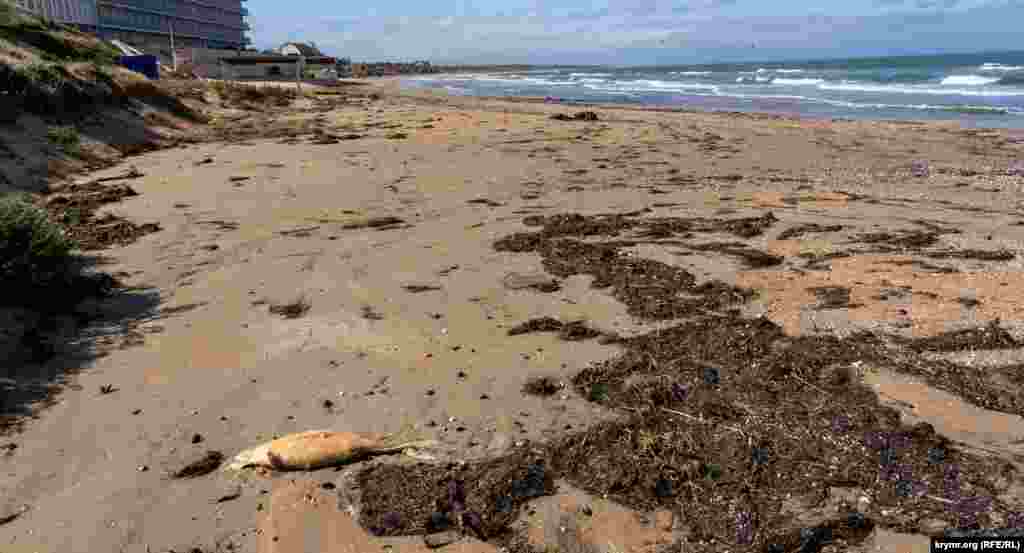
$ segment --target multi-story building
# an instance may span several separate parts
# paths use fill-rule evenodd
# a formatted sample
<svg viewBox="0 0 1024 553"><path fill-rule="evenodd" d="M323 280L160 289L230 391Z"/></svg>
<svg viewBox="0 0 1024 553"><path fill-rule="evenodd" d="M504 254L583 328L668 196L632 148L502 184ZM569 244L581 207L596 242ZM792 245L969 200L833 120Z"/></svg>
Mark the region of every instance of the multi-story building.
<svg viewBox="0 0 1024 553"><path fill-rule="evenodd" d="M241 5L244 0L96 0L97 10L98 34L105 38L116 38L145 49L159 45L160 49L168 48L172 34L176 47L195 47L221 49L239 49L247 46L248 40L244 33L250 28L246 20L249 11Z"/></svg>
<svg viewBox="0 0 1024 553"><path fill-rule="evenodd" d="M190 47L228 49L242 49L250 42L245 33L250 28L246 20L249 11L241 5L244 0L0 0L13 3L21 9L57 21L76 24L84 30L95 33L104 38L118 39L147 51L169 54L172 36L175 47Z"/></svg>
<svg viewBox="0 0 1024 553"><path fill-rule="evenodd" d="M44 18L77 25L86 29L95 29L97 17L95 0L0 0L0 2L7 2L13 5L22 12L38 15Z"/></svg>

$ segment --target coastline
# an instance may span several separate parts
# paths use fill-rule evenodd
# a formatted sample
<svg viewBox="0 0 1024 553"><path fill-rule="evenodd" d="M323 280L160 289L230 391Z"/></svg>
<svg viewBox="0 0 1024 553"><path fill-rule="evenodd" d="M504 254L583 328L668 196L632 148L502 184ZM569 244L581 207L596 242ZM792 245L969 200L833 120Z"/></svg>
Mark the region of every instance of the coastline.
<svg viewBox="0 0 1024 553"><path fill-rule="evenodd" d="M892 121L916 121L945 123L954 122L966 128L986 128L1016 130L1024 130L1024 117L1019 114L1003 113L1006 118L986 118L999 112L979 112L965 111L958 117L946 116L942 117L926 116L929 111L935 113L956 112L956 106L904 106L912 112L917 109L924 109L918 117L897 115L889 116L861 113L857 110L842 114L818 114L802 112L803 108L797 102L786 108L770 108L769 104L778 103L777 99L786 97L765 96L751 101L762 103L746 110L736 107L738 97L721 96L688 95L682 93L671 103L642 100L631 102L610 102L575 100L561 100L557 102L563 105L600 106L608 108L623 107L627 109L641 108L659 111L672 111L712 113L738 113L789 118L799 118L818 121L825 120ZM543 96L523 96L513 95L503 96L464 94L480 98L499 99L515 102L535 103L543 100ZM473 73L440 73L423 76L396 76L387 78L410 79L422 78L442 80ZM997 110L1002 108L993 106L976 109Z"/></svg>
<svg viewBox="0 0 1024 553"><path fill-rule="evenodd" d="M11 372L18 387L59 386L57 400L44 408L24 405L24 428L6 436L2 542L59 551L182 550L295 553L319 538L323 553L391 549L426 553L422 526L447 488L442 476L466 474L467 505L501 523L492 492L514 479L531 452L576 435L593 448L564 446L551 457L578 460L515 514L510 534L531 546L606 547L637 553L654 544L712 552L735 540L729 510L745 500L729 482L755 481L744 431L777 445L770 459L788 477L756 480L763 491L795 512L783 521L774 505L760 506L768 538L800 536L800 528L832 525L838 508L860 508L873 529L841 535L844 551L904 553L959 522L942 501L897 497L878 476L878 452L860 447L859 433L894 429L893 412L944 438L968 485L994 497L983 523L996 527L1024 497L974 454L979 447L1020 472L1023 393L1010 383L1024 348L1008 336L1021 336L1024 298L1018 286L1024 230L1013 163L1024 158L1024 139L1003 131L973 131L948 123L837 121L612 105L574 106L403 90L396 76L264 109L234 109L212 129L218 140L137 155L83 180L136 192L105 208L135 223L156 224L136 241L101 251L105 268L124 282L115 296L85 307L102 323L146 306L132 321L79 337L88 348ZM174 480L164 477L213 449L229 457L272 437L317 428L365 432L396 432L408 424L440 444L429 461L381 457L335 470ZM696 461L707 474L688 479L707 498L726 493L728 501L672 502L662 484L615 473L619 467L692 471ZM636 397L657 398L662 373L693 390L697 404L673 400L641 425L629 417ZM926 439L902 460L935 483L943 474L923 460L938 438L915 426ZM882 354L842 372L876 346L856 332L892 337L884 353L908 361L890 366ZM451 551L496 553L502 543L458 536ZM854 415L855 433L834 429L832 405ZM846 448L815 464L808 445ZM687 543L697 522L720 542ZM584 109L597 113L597 121L552 120ZM349 495L359 470L375 468L359 485L369 493ZM655 458L651 449L686 443L693 447ZM380 527L390 510L401 511L396 528ZM1001 332L947 333L994 324Z"/></svg>

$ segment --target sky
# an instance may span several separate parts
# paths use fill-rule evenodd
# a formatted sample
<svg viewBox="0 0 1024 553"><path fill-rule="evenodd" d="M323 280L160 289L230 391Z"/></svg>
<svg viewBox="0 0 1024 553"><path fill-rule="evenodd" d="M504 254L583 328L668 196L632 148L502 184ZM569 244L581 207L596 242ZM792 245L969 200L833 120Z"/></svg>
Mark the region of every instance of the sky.
<svg viewBox="0 0 1024 553"><path fill-rule="evenodd" d="M325 54L360 61L429 61L433 63L657 65L919 54L1024 49L1024 0L732 0L377 0L370 2L326 0L246 0L253 44L258 49L273 48L287 41L314 42Z"/></svg>

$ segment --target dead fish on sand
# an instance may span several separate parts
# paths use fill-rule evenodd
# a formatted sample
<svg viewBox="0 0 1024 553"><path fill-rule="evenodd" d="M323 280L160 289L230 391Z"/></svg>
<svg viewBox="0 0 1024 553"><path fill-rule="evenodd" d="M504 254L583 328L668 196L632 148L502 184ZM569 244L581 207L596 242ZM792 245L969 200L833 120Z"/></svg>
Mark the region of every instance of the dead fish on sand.
<svg viewBox="0 0 1024 553"><path fill-rule="evenodd" d="M227 467L227 470L240 470L247 467L260 466L282 471L295 470L312 470L354 462L374 455L396 453L412 448L428 447L438 442L431 440L410 440L399 435L373 434L366 434L325 430L314 430L293 434L279 438L239 453Z"/></svg>

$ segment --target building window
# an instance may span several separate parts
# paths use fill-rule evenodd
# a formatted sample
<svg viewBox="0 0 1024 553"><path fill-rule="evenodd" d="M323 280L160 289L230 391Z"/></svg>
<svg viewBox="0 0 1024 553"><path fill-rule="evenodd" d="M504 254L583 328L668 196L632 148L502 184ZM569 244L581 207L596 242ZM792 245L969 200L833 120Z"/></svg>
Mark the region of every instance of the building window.
<svg viewBox="0 0 1024 553"><path fill-rule="evenodd" d="M282 69L278 66L274 65L274 66L267 67L266 72L267 77L277 77L282 76Z"/></svg>

